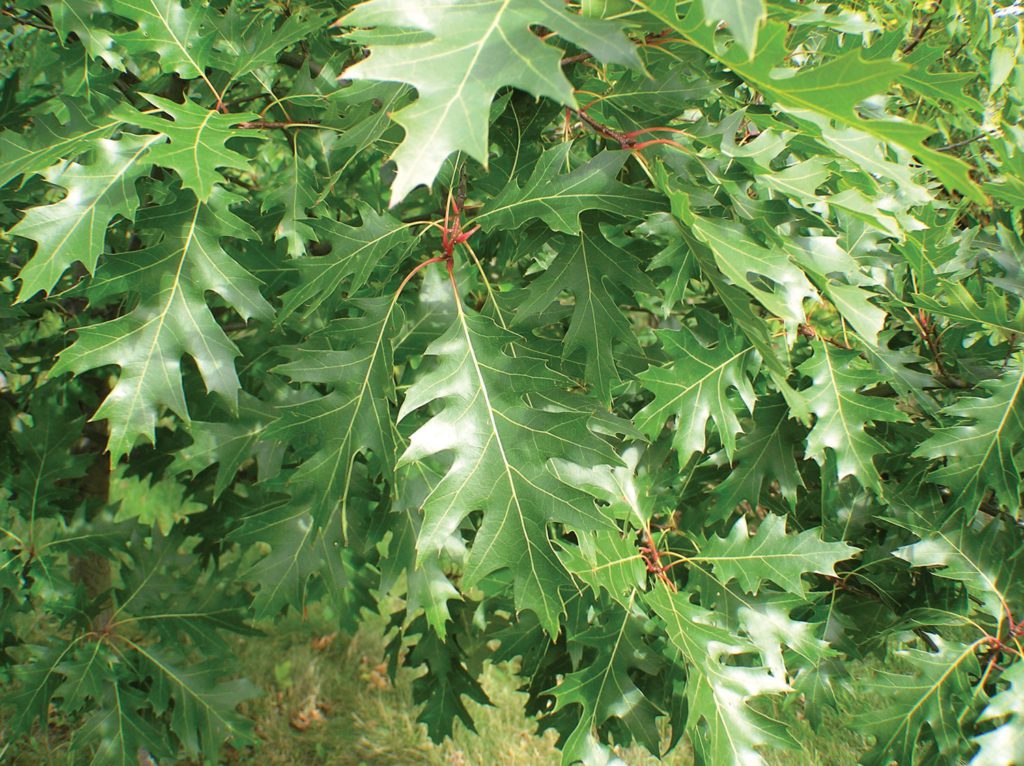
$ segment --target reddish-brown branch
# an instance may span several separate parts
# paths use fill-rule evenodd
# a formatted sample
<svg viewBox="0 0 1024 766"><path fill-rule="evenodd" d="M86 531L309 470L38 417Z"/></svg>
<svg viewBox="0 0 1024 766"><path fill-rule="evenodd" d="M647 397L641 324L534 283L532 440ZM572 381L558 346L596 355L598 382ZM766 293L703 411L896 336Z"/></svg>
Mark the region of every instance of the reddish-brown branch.
<svg viewBox="0 0 1024 766"><path fill-rule="evenodd" d="M1 9L0 13L12 19L14 23L34 28L53 33L56 32L54 26L39 22L19 16L7 9Z"/></svg>
<svg viewBox="0 0 1024 766"><path fill-rule="evenodd" d="M936 366L937 372L941 375L945 376L947 374L943 360L943 352L937 338L935 331L935 326L930 317L923 309L919 309L917 319L921 337L928 347Z"/></svg>
<svg viewBox="0 0 1024 766"><path fill-rule="evenodd" d="M457 246L466 242L475 233L481 228L478 224L467 230L463 230L462 225L461 215L466 196L464 175L455 198L449 193L445 211L445 216L443 224L437 224L441 227L442 254L428 259L416 265L405 277L395 293L395 299L399 296L412 278L422 269L434 263L445 263L449 275L454 285L454 251Z"/></svg>
<svg viewBox="0 0 1024 766"><path fill-rule="evenodd" d="M944 362L944 352L941 346L940 339L937 327L929 314L922 309L919 309L916 316L912 316L918 328L920 337L927 347L935 365L937 379L945 385L952 388L966 388L967 384L950 374Z"/></svg>
<svg viewBox="0 0 1024 766"><path fill-rule="evenodd" d="M930 17L925 24L918 28L913 38L902 51L902 55L906 56L913 52L923 40L925 36L932 26L934 19Z"/></svg>
<svg viewBox="0 0 1024 766"><path fill-rule="evenodd" d="M686 132L682 130L670 127L650 127L646 128L642 128L625 133L625 135L630 137L635 138L646 133L662 132L681 133Z"/></svg>
<svg viewBox="0 0 1024 766"><path fill-rule="evenodd" d="M642 531L642 544L639 549L648 571L661 581L674 593L677 589L674 582L670 579L666 573L667 568L662 562L659 550L653 540L649 528L645 527Z"/></svg>
<svg viewBox="0 0 1024 766"><path fill-rule="evenodd" d="M464 243L481 228L478 224L467 230L463 230L462 214L467 194L465 174L460 179L457 192L454 197L449 193L442 233L442 249L448 259L452 259L454 255L454 250L457 245Z"/></svg>
<svg viewBox="0 0 1024 766"><path fill-rule="evenodd" d="M639 151L653 145L668 145L679 149L685 151L686 147L673 140L667 139L653 139L634 144L629 148L633 151Z"/></svg>
<svg viewBox="0 0 1024 766"><path fill-rule="evenodd" d="M562 66L565 66L586 61L592 58L594 54L588 53L582 53L576 55L564 57L561 60Z"/></svg>
<svg viewBox="0 0 1024 766"><path fill-rule="evenodd" d="M318 125L319 121L305 121L301 122L285 121L273 121L258 120L238 123L237 127L243 129L284 129L292 127Z"/></svg>
<svg viewBox="0 0 1024 766"><path fill-rule="evenodd" d="M574 112L581 120L585 124L604 137L609 138L619 143L621 148L626 149L632 148L633 144L635 143L631 137L625 133L616 130L600 122L592 117L584 110L579 110Z"/></svg>
<svg viewBox="0 0 1024 766"><path fill-rule="evenodd" d="M574 112L583 123L599 134L618 143L620 148L631 151L640 151L652 145L668 145L686 151L686 147L673 140L657 138L638 142L637 137L647 133L660 132L685 133L686 132L669 127L659 126L639 129L627 132L619 131L597 120L588 114L585 107Z"/></svg>

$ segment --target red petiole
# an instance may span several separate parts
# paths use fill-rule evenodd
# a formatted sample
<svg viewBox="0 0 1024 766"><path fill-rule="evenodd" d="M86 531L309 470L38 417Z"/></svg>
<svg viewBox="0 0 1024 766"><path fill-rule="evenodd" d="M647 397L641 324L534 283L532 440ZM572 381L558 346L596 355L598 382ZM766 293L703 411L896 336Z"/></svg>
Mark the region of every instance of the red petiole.
<svg viewBox="0 0 1024 766"><path fill-rule="evenodd" d="M647 127L624 133L625 136L634 138L646 133L662 132L679 133L686 133L686 131L679 129L668 127Z"/></svg>
<svg viewBox="0 0 1024 766"><path fill-rule="evenodd" d="M426 260L418 264L408 273L399 286L394 297L398 297L407 285L410 280L422 269L434 263L451 260L446 256L437 256Z"/></svg>
<svg viewBox="0 0 1024 766"><path fill-rule="evenodd" d="M406 275L395 294L397 298L415 274L431 264L445 262L449 276L453 279L454 251L457 246L468 241L470 237L481 228L478 224L467 230L463 230L461 217L462 213L460 202L456 201L449 192L443 225L441 225L441 244L442 254L428 259L418 264Z"/></svg>

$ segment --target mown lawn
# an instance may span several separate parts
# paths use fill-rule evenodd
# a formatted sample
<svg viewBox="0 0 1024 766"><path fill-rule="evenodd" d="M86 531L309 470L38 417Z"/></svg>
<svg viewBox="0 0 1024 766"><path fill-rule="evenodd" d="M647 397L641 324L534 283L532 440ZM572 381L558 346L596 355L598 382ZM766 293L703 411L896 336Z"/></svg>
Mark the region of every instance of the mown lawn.
<svg viewBox="0 0 1024 766"><path fill-rule="evenodd" d="M403 671L394 685L386 678L381 623L372 623L352 639L336 634L327 620L291 618L264 638L237 640L239 656L248 676L264 690L263 696L249 703L245 712L255 720L262 746L241 751L227 750L219 763L229 766L507 766L556 765L560 763L553 732L538 736L535 723L523 715L524 695L517 693L508 667L489 666L484 685L495 707L468 703L478 722L478 735L457 725L454 740L435 746L416 722L411 697L411 672ZM815 733L807 722L783 712L806 747L800 752L771 753L767 760L775 766L852 766L868 743L846 731L837 716ZM0 762L20 766L68 766L65 731L59 728L30 742L8 743L7 755L0 755ZM627 766L684 766L693 762L689 751L682 747L662 761L628 748L619 755Z"/></svg>

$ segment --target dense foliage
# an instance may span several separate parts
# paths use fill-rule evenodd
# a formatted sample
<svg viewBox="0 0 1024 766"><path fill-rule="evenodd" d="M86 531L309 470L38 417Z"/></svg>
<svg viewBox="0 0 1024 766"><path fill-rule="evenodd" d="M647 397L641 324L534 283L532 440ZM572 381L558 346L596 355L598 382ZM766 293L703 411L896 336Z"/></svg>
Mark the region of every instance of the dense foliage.
<svg viewBox="0 0 1024 766"><path fill-rule="evenodd" d="M392 609L392 662L425 669L416 691L430 735L444 738L477 698L482 661L514 660L533 713L560 734L565 763L608 764L617 744L639 743L657 754L688 738L700 764L759 765L765 748L799 746L773 711L795 704L814 722L850 694L874 694L882 704L853 725L875 736L862 764L1024 764L1024 605L1021 498L1024 457L1024 171L1022 6L976 0L766 0L371 0L362 4L282 0L20 0L3 6L0 171L3 234L0 481L0 679L8 733L68 726L74 762L133 764L258 743L241 706L256 688L233 671L228 636L323 601L351 627L364 609ZM109 502L110 470L178 484L202 510L179 519ZM883 657L890 670L868 676L857 671L867 657Z"/></svg>

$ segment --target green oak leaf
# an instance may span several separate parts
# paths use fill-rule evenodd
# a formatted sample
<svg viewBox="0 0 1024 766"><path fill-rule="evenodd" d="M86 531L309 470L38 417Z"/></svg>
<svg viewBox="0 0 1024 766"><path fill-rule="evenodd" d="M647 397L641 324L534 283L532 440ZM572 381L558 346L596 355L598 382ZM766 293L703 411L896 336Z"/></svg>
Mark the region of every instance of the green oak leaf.
<svg viewBox="0 0 1024 766"><path fill-rule="evenodd" d="M897 654L912 670L912 674L902 675L887 670L879 672L868 688L884 701L867 712L853 716L852 725L876 736L875 746L859 761L866 766L887 766L894 761L898 763L914 763L924 726L935 741L940 755L953 762L963 752L965 741L961 729L965 714L973 704L975 694L971 679L979 673L975 644L963 644L931 635L936 652L908 648Z"/></svg>
<svg viewBox="0 0 1024 766"><path fill-rule="evenodd" d="M229 140L237 138L264 138L258 131L233 129L232 125L257 119L258 115L251 113L222 114L204 107L189 99L179 103L149 94L141 94L171 119L165 119L152 114L135 113L131 118L132 122L142 128L156 131L168 137L168 143L162 143L149 154L152 163L174 170L181 179L183 187L192 190L202 203L209 199L215 185L224 183L224 179L217 168L228 168L245 171L249 169L250 159L226 146Z"/></svg>
<svg viewBox="0 0 1024 766"><path fill-rule="evenodd" d="M331 250L327 255L303 258L296 261L301 283L283 295L282 320L304 307L306 317L337 295L340 286L345 282L348 292L354 292L364 285L374 268L393 250L403 257L417 241L405 224L387 213L379 213L366 204L358 205L361 222L358 226L322 218L308 222L315 238L322 243L330 245Z"/></svg>
<svg viewBox="0 0 1024 766"><path fill-rule="evenodd" d="M635 232L660 242L662 249L650 262L647 268L648 272L668 273L658 281L658 287L664 297L663 313L667 315L683 300L688 283L699 274L699 267L697 261L683 236L680 224L670 213L653 213Z"/></svg>
<svg viewBox="0 0 1024 766"><path fill-rule="evenodd" d="M929 71L930 67L941 59L946 53L945 46L919 45L908 55L901 60L906 63L913 67L900 77L900 82L942 106L949 104L959 107L963 113L983 113L984 107L980 102L965 92L964 88L978 77L974 72L964 72Z"/></svg>
<svg viewBox="0 0 1024 766"><path fill-rule="evenodd" d="M713 613L689 601L686 593L671 593L662 586L644 596L644 601L664 623L669 642L677 654L675 661L686 676L685 692L687 703L685 726L696 751L705 762L712 766L759 765L766 763L757 748L767 746L792 747L795 743L783 724L754 709L749 703L752 698L789 691L788 684L756 664L733 664L730 660L757 656L759 651L755 645L717 624Z"/></svg>
<svg viewBox="0 0 1024 766"><path fill-rule="evenodd" d="M766 324L747 298L740 286L732 284L721 271L718 264L719 259L708 244L698 238L691 228L698 219L692 210L689 192L681 187L665 165L660 163L654 167L653 179L656 185L668 198L676 223L671 238L678 236L681 240L678 247L672 247L670 252L691 254L695 263L686 263L687 270L697 267L712 286L728 312L732 322L738 327L758 352L775 385L783 394L796 419L805 421L810 417L801 398L787 381L790 372L789 365L782 359ZM751 282L749 288L756 287ZM745 279L746 273L740 275Z"/></svg>
<svg viewBox="0 0 1024 766"><path fill-rule="evenodd" d="M125 134L120 140L100 139L91 142L94 156L91 164L85 166L76 162L56 164L45 174L48 182L65 188L67 193L60 202L31 208L11 232L37 242L36 251L18 274L22 282L18 300L26 300L40 291L50 292L65 271L76 262L81 262L91 273L95 270L99 256L104 250L107 227L115 215L132 219L139 204L135 182L148 173L153 164L153 149L167 140L161 135L138 136Z"/></svg>
<svg viewBox="0 0 1024 766"><path fill-rule="evenodd" d="M381 588L385 593L401 587L403 578L409 606L406 611L411 614L421 609L432 630L443 640L447 637L448 623L453 619L448 601L461 600L461 595L444 571L443 556L459 560L462 546L462 541L453 535L447 550L426 555L418 554L416 547L423 521L420 509L441 476L428 470L421 462L401 469L398 480L403 490L397 506L390 515L393 537L388 546L388 552L381 562Z"/></svg>
<svg viewBox="0 0 1024 766"><path fill-rule="evenodd" d="M987 722L1000 720L996 728L975 738L975 742L979 745L979 750L970 762L970 766L1009 766L1024 761L1024 661L1018 660L1001 673L999 680L1009 685L990 699L988 704L979 717L978 721Z"/></svg>
<svg viewBox="0 0 1024 766"><path fill-rule="evenodd" d="M630 0L581 0L581 9L584 16L602 18L607 18L619 14L627 12L631 9L631 5Z"/></svg>
<svg viewBox="0 0 1024 766"><path fill-rule="evenodd" d="M792 254L796 262L805 270L824 296L834 305L839 313L870 347L877 348L879 335L883 329L887 313L871 302L881 297L867 288L872 282L871 278L863 274L857 262L831 239L822 237L790 240L784 248ZM842 274L845 282L834 278L833 274Z"/></svg>
<svg viewBox="0 0 1024 766"><path fill-rule="evenodd" d="M78 478L85 474L89 462L86 456L73 454L73 447L82 437L82 418L70 418L57 407L32 409L32 427L28 428L24 422L16 422L10 438L19 455L17 469L9 478L10 486L14 493L13 504L27 514L29 518L56 510L74 496L62 482Z"/></svg>
<svg viewBox="0 0 1024 766"><path fill-rule="evenodd" d="M795 689L808 688L820 694L820 687L829 682L820 676L827 672L822 666L828 661L837 659L838 655L821 636L825 632L822 624L803 621L792 617L793 611L807 615L808 593L796 595L764 587L757 595L742 592L734 585L717 589L715 607L727 615L731 630L740 630L760 652L766 666L775 678L789 678Z"/></svg>
<svg viewBox="0 0 1024 766"><path fill-rule="evenodd" d="M591 660L582 662L573 672L567 673L551 691L555 699L554 713L572 706L579 709L579 722L563 744L562 761L564 765L594 762L594 751L605 749L598 733L602 725L613 716L619 720L632 739L641 743L651 752L658 752L660 741L657 719L662 713L636 684L632 676L636 674L655 676L662 672L665 663L648 642L643 618L634 611L631 600L627 608L607 612L607 621L576 635L571 639L574 646L592 655Z"/></svg>
<svg viewBox="0 0 1024 766"><path fill-rule="evenodd" d="M28 177L46 170L62 159L71 159L82 153L97 139L108 138L121 123L118 119L96 119L85 116L72 104L65 120L58 120L52 115L39 115L33 119L33 130L25 132L6 130L0 133L0 187L21 176Z"/></svg>
<svg viewBox="0 0 1024 766"><path fill-rule="evenodd" d="M85 719L74 734L73 744L96 747L93 763L126 766L137 764L137 752L141 746L157 757L174 755L167 748L165 735L144 712L149 706L144 694L110 681L121 660L99 641L66 641L59 644L27 647L26 661L18 666L15 673L22 685L19 690L10 693L7 701L17 706L12 725L15 731L25 728L36 718L46 721L45 708L53 695L58 695L68 710L86 712L92 704L97 707Z"/></svg>
<svg viewBox="0 0 1024 766"><path fill-rule="evenodd" d="M1001 293L992 286L988 286L980 295L975 295L961 282L940 280L937 289L930 295L915 295L915 304L923 309L956 321L975 323L995 332L997 336L1013 338L1024 332L1024 302L1018 301L1014 304L1005 293Z"/></svg>
<svg viewBox="0 0 1024 766"><path fill-rule="evenodd" d="M229 737L237 744L254 743L253 721L236 710L238 705L259 695L259 690L247 679L223 681L224 668L220 662L194 663L183 656L176 656L164 649L133 644L132 648L141 658L141 672L153 679L150 703L166 707L170 699L174 700L170 729L180 738L186 753L197 754L208 748L219 746Z"/></svg>
<svg viewBox="0 0 1024 766"><path fill-rule="evenodd" d="M642 215L656 210L661 205L658 195L641 188L627 186L616 179L628 156L624 151L602 151L586 163L566 173L559 172L567 166L572 146L566 142L546 151L535 164L528 180L520 187L518 182L508 183L473 220L487 230L517 229L537 217L554 231L578 235L581 231L580 215L586 210L598 210L621 215Z"/></svg>
<svg viewBox="0 0 1024 766"><path fill-rule="evenodd" d="M928 567L935 577L956 581L963 584L975 604L974 609L986 615L998 625L1002 624L1021 596L1020 579L1021 562L1013 549L1005 544L1005 522L999 519L984 521L986 516L973 517L960 511L943 518L934 511L912 506L902 509L902 517L893 522L912 530L921 540L894 550L893 555L907 561L912 567Z"/></svg>
<svg viewBox="0 0 1024 766"><path fill-rule="evenodd" d="M73 747L95 748L91 763L118 766L138 766L140 752L147 753L154 758L172 758L174 754L167 746L165 733L144 714L149 702L145 694L136 690L114 686L101 693L98 697L104 704L97 710L86 716L73 739ZM101 676L103 683L108 679Z"/></svg>
<svg viewBox="0 0 1024 766"><path fill-rule="evenodd" d="M706 25L715 26L722 22L738 43L747 53L751 58L757 49L757 40L759 28L766 21L767 13L764 0L703 0Z"/></svg>
<svg viewBox="0 0 1024 766"><path fill-rule="evenodd" d="M195 476L211 466L217 464L213 493L214 501L226 490L244 463L254 457L257 462L260 482L269 478L279 469L284 446L268 438L265 432L273 418L272 412L265 403L242 391L239 396L238 416L219 421L192 421L190 432L192 443L177 452L171 467L173 471L189 471Z"/></svg>
<svg viewBox="0 0 1024 766"><path fill-rule="evenodd" d="M555 458L584 466L615 465L618 459L605 443L589 431L586 412L551 411L529 406L530 396L565 388L572 382L546 368L541 360L520 354L510 355L505 347L520 348L523 340L481 315L460 310L455 321L425 352L436 364L408 389L399 414L400 421L431 402L442 401L442 408L411 436L400 466L450 453L450 468L423 503L424 519L417 548L425 554L441 549L472 511L483 510L481 525L465 565L464 580L469 585L498 570L509 569L513 575L516 608L532 610L551 636L557 633L568 576L556 554L546 527L555 522L583 532L610 524L598 511L592 497L559 481L547 463Z"/></svg>
<svg viewBox="0 0 1024 766"><path fill-rule="evenodd" d="M600 399L606 403L610 401L612 387L621 380L616 363L615 344L622 344L639 354L640 349L634 335L613 294L632 296L637 291L652 293L654 288L629 252L611 243L595 222L584 227L573 249L564 249L538 278L529 284L525 298L517 308L517 321L546 310L565 289L574 295L573 314L563 341L563 356L568 357L581 348L586 356L586 376Z"/></svg>
<svg viewBox="0 0 1024 766"><path fill-rule="evenodd" d="M212 9L202 3L193 3L186 7L178 0L109 0L108 11L130 20L136 24L136 28L130 31L114 33L113 38L128 54L156 54L161 72L175 73L185 79L205 77L205 68L213 63L213 46L217 39L215 35L216 23Z"/></svg>
<svg viewBox="0 0 1024 766"><path fill-rule="evenodd" d="M413 623L407 632L414 634L419 631L417 639L413 641L407 657L407 664L415 666L425 666L427 671L413 682L413 701L417 704L426 703L416 720L426 725L429 735L437 742L452 736L455 720L460 721L470 732L476 732L472 716L461 698L466 697L481 705L490 704L490 700L476 678L467 667L467 658L454 637L443 638L422 626L424 621L420 619Z"/></svg>
<svg viewBox="0 0 1024 766"><path fill-rule="evenodd" d="M728 222L697 217L692 226L693 233L709 247L721 272L737 286L746 291L776 316L794 322L803 322L804 316L803 303L805 299L817 300L818 294L803 271L782 250L763 246L754 241L741 226Z"/></svg>
<svg viewBox="0 0 1024 766"><path fill-rule="evenodd" d="M786 516L767 514L754 533L749 533L746 518L741 516L733 525L727 537L711 537L690 560L709 564L717 580L723 584L735 579L746 592L756 594L764 581L770 581L797 596L804 596L806 588L802 580L804 574L812 573L835 576L835 563L851 558L857 549L844 543L823 541L816 530L809 530L796 534L786 534Z"/></svg>
<svg viewBox="0 0 1024 766"><path fill-rule="evenodd" d="M597 592L603 589L614 599L624 604L632 599L633 592L644 587L647 578L645 566L637 548L634 535L607 530L577 533L577 545L566 545L559 554L566 568Z"/></svg>
<svg viewBox="0 0 1024 766"><path fill-rule="evenodd" d="M197 592L180 586L183 575L198 566L194 556L182 551L182 538L164 538L155 533L145 544L139 537L130 555L125 551L123 579L110 593L98 592L112 599L109 607L125 624L146 625L146 629L121 638L116 653L111 645L88 631L88 622L70 628L72 632L47 636L47 646L31 646L17 672L21 687L5 701L17 705L14 727L30 726L34 719L48 720L47 706L59 703L82 715L81 725L73 734L73 745L94 747L91 762L102 764L136 764L141 748L157 757L173 758L179 747L194 755L221 746L229 738L239 745L252 743L252 721L237 711L238 704L257 695L256 687L244 679L224 680L231 667L222 660L189 661L195 652L206 653L224 642L217 630L256 635L240 621L238 601L219 588L207 588ZM89 533L89 525L66 531L70 551L94 553L124 544L124 536L105 535L84 549L80 543ZM101 588L111 589L109 574ZM141 680L146 684L145 693L136 687ZM183 640L187 642L189 655L180 647Z"/></svg>
<svg viewBox="0 0 1024 766"><path fill-rule="evenodd" d="M947 426L938 429L914 451L916 456L944 460L944 465L935 469L931 475L934 480L951 488L954 493L953 501L957 506L973 510L978 508L989 490L993 491L997 500L1011 509L1019 508L1021 489L1021 474L1024 464L1020 457L1021 442L1024 437L1024 365L1018 360L1001 378L981 383L981 387L991 394L985 397L965 396L942 410L943 415L959 419L960 424Z"/></svg>
<svg viewBox="0 0 1024 766"><path fill-rule="evenodd" d="M728 475L710 492L713 502L710 512L715 519L725 519L744 501L756 508L767 487L776 482L780 493L792 509L796 508L798 487L803 486L791 445L799 438L798 431L789 419L789 410L780 396L766 402L759 402L754 413L752 428L738 439L735 451L729 463Z"/></svg>
<svg viewBox="0 0 1024 766"><path fill-rule="evenodd" d="M997 200L1018 207L1024 207L1024 182L1019 177L1013 176L1008 176L985 184L983 189L991 196Z"/></svg>
<svg viewBox="0 0 1024 766"><path fill-rule="evenodd" d="M456 0L438 0L426 14L418 0L371 0L356 7L338 22L349 27L379 27L375 33L353 33L354 39L367 42L372 55L344 71L347 78L403 82L417 88L418 99L392 116L405 130L405 138L392 156L399 168L392 186L392 205L400 201L417 185L431 185L447 156L462 150L486 167L488 156L488 115L493 98L499 89L509 86L574 107L576 103L572 87L561 71L562 50L543 42L531 27L543 26L596 55L602 61L628 66L641 66L636 51L614 23L572 14L557 0L484 0L470 4ZM415 31L423 34L412 39L382 34L383 30Z"/></svg>
<svg viewBox="0 0 1024 766"><path fill-rule="evenodd" d="M218 20L219 35L214 44L214 52L211 58L217 67L229 73L232 80L275 64L281 51L312 36L316 31L325 27L330 16L326 9L298 6L282 17L271 9L267 9L266 15L255 23L253 16L248 9L231 5L224 16Z"/></svg>
<svg viewBox="0 0 1024 766"><path fill-rule="evenodd" d="M815 423L807 439L807 454L824 468L827 463L826 451L835 455L836 478L840 480L852 475L865 487L882 492L881 477L872 459L886 450L883 444L866 432L867 427L875 422L896 423L909 421L908 415L898 410L893 399L862 394L862 390L880 384L880 375L854 351L833 347L823 340L815 340L813 356L797 369L812 379L812 386L804 392L809 410L815 415Z"/></svg>
<svg viewBox="0 0 1024 766"><path fill-rule="evenodd" d="M169 480L145 482L122 477L112 483L112 489L119 502L119 506L114 518L115 522L133 521L148 528L155 528L163 535L169 535L175 524L184 522L189 516L207 509L205 505L186 499L182 485Z"/></svg>
<svg viewBox="0 0 1024 766"><path fill-rule="evenodd" d="M53 373L81 372L112 364L121 367L120 378L93 417L110 421L109 449L112 463L131 450L139 436L152 442L160 407L167 407L186 422L190 420L181 381L180 359L184 353L194 358L208 390L221 396L232 406L236 405L239 386L233 360L239 352L215 320L206 302L205 292L216 292L244 318L270 319L273 310L258 290L258 282L222 250L220 239L228 235L244 239L252 236L251 230L227 208L235 200L225 191L213 195L209 204L200 203L191 193L181 193L170 205L148 209L138 217L139 230L161 232L162 240L146 248L112 258L90 284L89 297L95 301L113 294L138 291L140 297L134 309L119 318L81 328L75 343L61 354Z"/></svg>
<svg viewBox="0 0 1024 766"><path fill-rule="evenodd" d="M278 419L269 427L267 438L298 445L308 442L318 445L316 450L289 479L298 503L311 513L314 527L325 525L337 508L341 508L343 528L347 522L347 511L354 460L371 451L390 475L397 459L398 438L394 428L392 406L395 397L393 348L397 329L403 322L394 298L383 297L370 300L354 300L352 304L363 312L361 316L335 320L308 338L303 345L283 350L290 361L274 370L294 381L330 386L332 390L326 396L284 403L277 408Z"/></svg>
<svg viewBox="0 0 1024 766"><path fill-rule="evenodd" d="M107 10L103 0L59 0L48 4L54 27L63 40L72 32L81 42L90 56L102 59L110 68L124 71L124 58L113 35L97 23L98 17Z"/></svg>
<svg viewBox="0 0 1024 766"><path fill-rule="evenodd" d="M791 53L785 44L790 30L784 21L770 20L765 24L757 39L757 46L752 55L746 50L719 47L715 39L716 29L708 24L718 4L700 0L690 4L685 17L678 17L676 0L635 0L635 4L653 15L741 77L775 105L798 114L804 111L834 122L840 126L853 128L913 153L947 185L961 192L979 204L985 204L986 199L980 188L969 176L969 166L958 158L925 146L922 142L933 133L933 129L903 120L860 117L856 107L867 98L884 92L911 68L909 64L882 57L865 59L860 50L852 50L833 58L826 63L794 71L784 65Z"/></svg>
<svg viewBox="0 0 1024 766"><path fill-rule="evenodd" d="M911 347L891 345L895 334L892 330L879 334L879 343L875 346L868 346L865 350L865 355L891 386L903 396L912 397L930 414L939 410L933 398L927 393L927 389L936 387L936 383L932 375L922 371L925 367L925 360Z"/></svg>
<svg viewBox="0 0 1024 766"><path fill-rule="evenodd" d="M657 335L670 359L664 367L653 367L638 376L643 386L654 394L654 400L641 410L635 418L636 426L648 436L655 438L669 418L675 417L672 441L682 467L693 455L705 449L707 424L712 419L728 456L732 457L736 446L736 434L742 430L736 411L742 406L749 412L753 412L756 396L748 376L755 370L756 358L752 349L740 336L729 334L723 326L720 330L718 341L713 347L707 347L688 329L658 331ZM730 400L729 390L736 392L739 403Z"/></svg>
<svg viewBox="0 0 1024 766"><path fill-rule="evenodd" d="M274 231L275 239L286 241L288 256L295 258L304 254L307 242L316 238L316 234L310 224L307 211L316 201L315 173L308 163L302 159L297 146L293 146L289 156L285 160L285 166L281 174L277 176L278 181L263 201L262 212L267 213L283 207L281 217Z"/></svg>
<svg viewBox="0 0 1024 766"><path fill-rule="evenodd" d="M342 543L341 525L315 526L307 507L292 501L286 495L262 496L245 506L242 524L231 533L228 539L242 546L269 548L242 576L257 587L251 607L256 618L272 617L288 607L302 607L308 600L311 579L318 575L329 580L328 587L344 588L349 584L342 578L334 578Z"/></svg>

